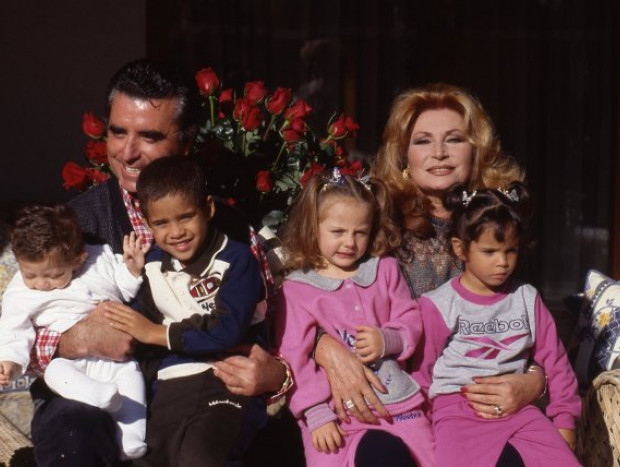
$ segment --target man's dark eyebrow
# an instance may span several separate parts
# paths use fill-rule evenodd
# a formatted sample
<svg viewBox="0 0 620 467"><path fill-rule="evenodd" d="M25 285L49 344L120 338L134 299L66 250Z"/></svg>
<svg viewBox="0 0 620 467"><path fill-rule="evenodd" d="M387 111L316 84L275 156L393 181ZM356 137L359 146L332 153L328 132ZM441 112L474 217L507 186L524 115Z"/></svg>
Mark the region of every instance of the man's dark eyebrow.
<svg viewBox="0 0 620 467"><path fill-rule="evenodd" d="M108 129L108 131L110 131L113 133L117 134L122 133L126 133L126 130L123 128L119 126L113 124L109 124Z"/></svg>
<svg viewBox="0 0 620 467"><path fill-rule="evenodd" d="M159 131L155 130L147 130L143 131L139 131L138 133L140 137L156 141L160 141L164 139L165 139L166 135L163 133Z"/></svg>

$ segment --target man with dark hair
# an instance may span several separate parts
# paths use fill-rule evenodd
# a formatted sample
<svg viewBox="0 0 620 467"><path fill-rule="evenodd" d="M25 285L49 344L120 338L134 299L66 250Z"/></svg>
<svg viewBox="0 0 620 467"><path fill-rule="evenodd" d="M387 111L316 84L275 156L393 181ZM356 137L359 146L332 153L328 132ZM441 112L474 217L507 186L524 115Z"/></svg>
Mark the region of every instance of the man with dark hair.
<svg viewBox="0 0 620 467"><path fill-rule="evenodd" d="M195 134L198 104L195 83L168 65L141 58L125 65L113 77L108 87L107 104L108 121L107 146L110 167L114 176L104 183L78 196L69 203L77 214L88 242L110 244L114 252L122 252L123 235L135 231L143 243L152 244L153 236L145 222L135 192L139 171L154 160L173 155L189 155ZM119 451L114 438L114 425L110 416L96 408L62 398L51 392L42 381L36 380L31 389L36 408L31 427L37 465L44 466L60 464L70 466L111 466L117 464ZM113 328L104 316L103 306L99 306L85 319L61 335L44 329L37 336L36 351L43 368L55 354L69 359L90 356L122 361L132 352L132 337ZM233 390L240 394L255 395L279 390L286 376L282 363L257 346L253 346L248 357L240 357L244 366L237 375L246 383ZM255 235L250 235L247 222L227 205L219 202L213 224L232 238L250 244L260 260L260 248Z"/></svg>

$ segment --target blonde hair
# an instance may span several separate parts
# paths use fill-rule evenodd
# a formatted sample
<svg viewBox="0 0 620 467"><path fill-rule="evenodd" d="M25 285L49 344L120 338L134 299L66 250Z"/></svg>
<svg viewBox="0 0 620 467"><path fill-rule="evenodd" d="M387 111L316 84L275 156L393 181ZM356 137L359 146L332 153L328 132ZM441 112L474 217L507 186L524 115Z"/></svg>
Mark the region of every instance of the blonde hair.
<svg viewBox="0 0 620 467"><path fill-rule="evenodd" d="M318 248L318 229L322 207L326 201L341 197L349 198L368 205L371 209L373 218L367 254L371 256L381 256L400 244L399 229L392 217L392 204L385 184L380 180L373 178L363 182L348 175L342 175L342 180L336 183L328 172L322 172L311 178L296 199L281 233L286 257L284 267L286 273L296 269L311 269L323 267L325 262Z"/></svg>
<svg viewBox="0 0 620 467"><path fill-rule="evenodd" d="M496 188L507 185L513 181L523 181L524 173L515 160L503 153L499 139L495 132L492 122L478 99L462 88L444 83L435 83L423 87L411 89L400 94L394 101L389 118L383 133L383 144L377 156L373 170L373 175L385 181L398 213L402 218L403 226L422 238L428 238L434 234L434 229L429 220L430 204L427 198L411 178L403 179L403 172L408 166L408 151L413 128L419 116L426 110L449 109L461 115L466 125L467 137L473 148L473 164L470 178L467 184L469 189Z"/></svg>

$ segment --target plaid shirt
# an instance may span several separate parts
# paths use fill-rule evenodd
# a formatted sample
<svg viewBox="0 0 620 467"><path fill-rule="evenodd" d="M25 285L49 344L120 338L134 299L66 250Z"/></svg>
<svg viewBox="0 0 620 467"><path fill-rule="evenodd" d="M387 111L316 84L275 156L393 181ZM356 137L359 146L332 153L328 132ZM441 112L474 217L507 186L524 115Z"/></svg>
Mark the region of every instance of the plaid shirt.
<svg viewBox="0 0 620 467"><path fill-rule="evenodd" d="M37 328L36 340L31 352L31 357L30 370L38 374L42 374L50 362L56 352L60 339L60 333L44 328ZM151 245L154 241L152 233L144 221L137 198L126 191L122 189L123 200L133 228L142 242ZM250 247L252 252L259 262L260 268L262 272L267 292L267 298L270 299L274 297L277 289L265 253L258 236L253 228L249 226L250 232Z"/></svg>
<svg viewBox="0 0 620 467"><path fill-rule="evenodd" d="M33 373L38 375L42 375L52 359L56 351L59 344L61 334L44 327L38 327L36 330L36 340L34 345L31 350L28 373Z"/></svg>
<svg viewBox="0 0 620 467"><path fill-rule="evenodd" d="M276 296L277 289L272 272L269 266L266 254L258 236L253 228L250 225L250 247L253 254L257 259L265 282L267 293L267 297L268 301Z"/></svg>
<svg viewBox="0 0 620 467"><path fill-rule="evenodd" d="M129 217L132 226L138 237L144 245L150 245L153 243L154 239L152 232L146 224L144 217L141 211L138 199L133 195L124 189L121 189L123 201Z"/></svg>

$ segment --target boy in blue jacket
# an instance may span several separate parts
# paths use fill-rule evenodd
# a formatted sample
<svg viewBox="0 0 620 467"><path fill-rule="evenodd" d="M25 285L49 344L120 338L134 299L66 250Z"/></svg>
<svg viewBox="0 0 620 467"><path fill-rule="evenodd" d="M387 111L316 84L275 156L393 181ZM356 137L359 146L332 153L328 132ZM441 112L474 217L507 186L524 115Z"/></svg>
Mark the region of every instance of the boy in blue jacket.
<svg viewBox="0 0 620 467"><path fill-rule="evenodd" d="M196 163L186 156L157 159L143 169L138 180L137 189L141 209L153 233L157 247L149 253L145 267L147 281L137 305L140 314L121 304L109 304L107 315L113 326L131 335L144 345L138 352L150 395L146 440L149 447L148 454L135 465L223 465L240 434L245 414L253 398L231 394L220 380L213 375L212 363L223 355L234 353L236 347L257 342L260 338L266 309L265 290L258 262L247 245L234 241L210 225L215 210L213 198L208 193L203 173Z"/></svg>

